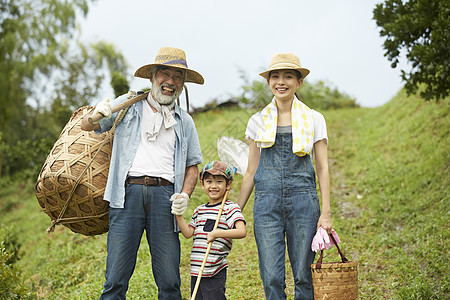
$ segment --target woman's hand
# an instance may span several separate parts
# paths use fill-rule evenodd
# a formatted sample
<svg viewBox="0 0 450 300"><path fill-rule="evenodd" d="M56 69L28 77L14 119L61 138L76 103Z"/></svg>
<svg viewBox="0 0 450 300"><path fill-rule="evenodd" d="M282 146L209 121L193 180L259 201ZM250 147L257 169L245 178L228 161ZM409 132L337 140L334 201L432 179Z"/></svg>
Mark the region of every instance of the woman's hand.
<svg viewBox="0 0 450 300"><path fill-rule="evenodd" d="M329 234L331 234L332 229L331 216L332 215L324 215L322 214L319 219L317 225L317 230L321 227Z"/></svg>

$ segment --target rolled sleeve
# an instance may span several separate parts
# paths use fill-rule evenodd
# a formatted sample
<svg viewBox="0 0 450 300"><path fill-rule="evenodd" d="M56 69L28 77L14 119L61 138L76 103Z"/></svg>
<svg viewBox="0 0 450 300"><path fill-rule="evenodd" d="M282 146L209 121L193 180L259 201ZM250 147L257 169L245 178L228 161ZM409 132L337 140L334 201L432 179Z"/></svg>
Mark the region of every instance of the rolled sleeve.
<svg viewBox="0 0 450 300"><path fill-rule="evenodd" d="M175 116L177 123L174 128L177 136L175 151L175 191L180 192L182 188L186 169L187 167L199 164L203 162L203 159L197 132L193 119L190 115L179 107L175 105Z"/></svg>
<svg viewBox="0 0 450 300"><path fill-rule="evenodd" d="M203 159L200 146L198 135L197 131L193 122L192 123L192 127L188 134L187 138L188 144L187 154L186 165L187 167L199 164L203 162Z"/></svg>

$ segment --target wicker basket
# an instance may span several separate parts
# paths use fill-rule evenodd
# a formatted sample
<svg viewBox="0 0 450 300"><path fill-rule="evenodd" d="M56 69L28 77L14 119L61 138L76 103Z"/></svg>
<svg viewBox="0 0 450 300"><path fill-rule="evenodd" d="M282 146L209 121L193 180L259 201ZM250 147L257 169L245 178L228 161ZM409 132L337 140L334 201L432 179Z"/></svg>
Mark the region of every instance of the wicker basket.
<svg viewBox="0 0 450 300"><path fill-rule="evenodd" d="M44 212L51 218L52 224L47 231L52 232L56 224L62 224L74 232L89 236L101 234L108 231L108 219L109 203L103 199L108 173L112 147L113 131L99 135L91 132L81 130L81 118L93 109L90 105L77 110L66 125L47 158L41 171L35 186L37 199Z"/></svg>
<svg viewBox="0 0 450 300"><path fill-rule="evenodd" d="M339 248L332 235L330 235L336 246L341 257L342 262L322 263L323 255L323 249L321 252L319 259L315 264L311 264L311 268L314 293L314 300L331 299L348 299L346 300L358 299L358 283L357 262L349 262Z"/></svg>

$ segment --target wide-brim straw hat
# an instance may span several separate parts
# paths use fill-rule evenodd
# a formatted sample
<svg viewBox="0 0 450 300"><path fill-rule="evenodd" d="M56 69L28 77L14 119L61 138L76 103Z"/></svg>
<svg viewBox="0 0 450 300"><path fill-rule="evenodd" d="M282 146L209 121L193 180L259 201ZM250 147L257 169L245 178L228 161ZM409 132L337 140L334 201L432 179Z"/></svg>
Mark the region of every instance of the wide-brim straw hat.
<svg viewBox="0 0 450 300"><path fill-rule="evenodd" d="M267 79L268 79L270 72L276 70L292 69L300 72L303 79L310 73L309 69L301 67L299 58L293 53L287 52L289 53L277 53L273 56L268 70L258 74Z"/></svg>
<svg viewBox="0 0 450 300"><path fill-rule="evenodd" d="M185 70L187 74L185 82L190 82L200 84L204 84L204 78L198 72L188 68L186 59L186 55L184 51L180 49L172 47L164 47L159 50L157 55L153 64L148 64L143 66L136 70L134 76L142 78L150 78L152 66L161 66L172 67L180 69Z"/></svg>

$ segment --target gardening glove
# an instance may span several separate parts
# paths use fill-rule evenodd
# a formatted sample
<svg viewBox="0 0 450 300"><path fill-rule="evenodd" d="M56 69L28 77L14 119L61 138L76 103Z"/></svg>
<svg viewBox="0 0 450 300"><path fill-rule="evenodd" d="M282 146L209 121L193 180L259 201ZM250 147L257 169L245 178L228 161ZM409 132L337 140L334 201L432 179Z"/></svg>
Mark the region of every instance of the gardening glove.
<svg viewBox="0 0 450 300"><path fill-rule="evenodd" d="M172 214L177 215L182 215L186 212L189 200L189 195L183 192L184 193L176 193L171 196L170 201L172 201L171 212Z"/></svg>
<svg viewBox="0 0 450 300"><path fill-rule="evenodd" d="M112 110L110 103L109 97L108 97L103 101L98 103L93 112L93 115L97 114L95 113L99 113L101 114L106 118L111 118ZM95 124L99 123L100 121L101 120L97 121L96 120Z"/></svg>
<svg viewBox="0 0 450 300"><path fill-rule="evenodd" d="M334 244L334 243L330 238L327 232L321 227L320 226L316 234L313 239L311 246L312 251L316 252L319 250L325 250L330 248L335 245ZM340 240L336 232L332 228L332 233L331 233L336 241L336 243L340 243Z"/></svg>

